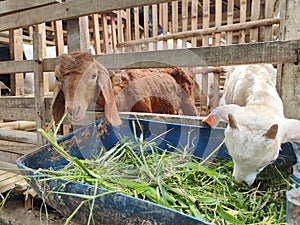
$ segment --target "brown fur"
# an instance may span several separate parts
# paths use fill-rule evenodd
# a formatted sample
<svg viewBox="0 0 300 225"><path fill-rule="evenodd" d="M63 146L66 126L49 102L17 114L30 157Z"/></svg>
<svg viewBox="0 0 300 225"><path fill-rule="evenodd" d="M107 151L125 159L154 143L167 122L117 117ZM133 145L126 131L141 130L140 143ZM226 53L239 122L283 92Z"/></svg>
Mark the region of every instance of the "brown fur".
<svg viewBox="0 0 300 225"><path fill-rule="evenodd" d="M184 70L178 68L156 69L132 69L119 71L110 76L107 70L101 64L94 60L91 54L87 53L76 52L62 55L56 67L56 75L58 79L54 93L54 97L52 105L52 113L55 121L58 122L65 110L76 120L82 119L88 107L95 101L98 109L103 109L108 120L115 126L121 125L121 121L118 115L118 111L126 111L152 113L181 114L188 115L198 115L192 100L193 79L190 74L185 73ZM94 81L93 77L96 77Z"/></svg>

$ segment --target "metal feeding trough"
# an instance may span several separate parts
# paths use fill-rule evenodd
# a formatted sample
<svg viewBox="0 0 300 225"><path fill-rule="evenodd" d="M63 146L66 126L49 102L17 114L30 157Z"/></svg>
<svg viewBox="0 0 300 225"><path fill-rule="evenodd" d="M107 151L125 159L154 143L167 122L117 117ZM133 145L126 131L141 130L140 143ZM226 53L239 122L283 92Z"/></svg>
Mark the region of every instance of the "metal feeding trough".
<svg viewBox="0 0 300 225"><path fill-rule="evenodd" d="M219 128L211 129L206 127L162 122L130 118L128 119L122 119L123 123L120 127L116 128L106 124L105 120L97 121L93 124L80 128L72 133L61 137L58 141L61 146L73 156L82 159L90 158L99 146L103 146L107 149L112 148L122 137L127 136L134 140L134 132L143 132L144 141L155 141L159 148L172 151L174 147L183 148L188 146L192 154L201 158L205 158L222 143L224 136L224 128ZM41 180L45 175L37 172L38 168L59 168L64 166L68 163L49 143L18 159L17 163L20 168L22 173L28 180L33 189L41 196L45 199L47 203L65 216L69 216L83 200L79 197L57 194L52 192L62 192L89 195L93 195L107 192L107 190L102 188L95 190L93 186L83 184L62 179L53 179ZM118 225L119 224L157 224L172 225L178 223L187 225L204 224L209 224L208 222L200 220L196 218L151 202L146 201L119 193L104 195L95 200L93 208L93 217L96 224ZM74 221L80 224L87 224L90 211L89 205L87 203L75 214ZM293 150L290 144L284 144L282 147L280 161L285 160ZM214 155L223 158L229 158L224 144Z"/></svg>

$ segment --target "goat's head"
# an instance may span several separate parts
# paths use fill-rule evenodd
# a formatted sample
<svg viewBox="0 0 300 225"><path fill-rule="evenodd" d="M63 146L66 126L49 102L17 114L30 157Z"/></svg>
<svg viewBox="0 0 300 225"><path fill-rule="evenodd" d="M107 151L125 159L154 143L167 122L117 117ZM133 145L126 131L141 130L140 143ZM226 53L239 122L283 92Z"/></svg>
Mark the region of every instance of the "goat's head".
<svg viewBox="0 0 300 225"><path fill-rule="evenodd" d="M97 99L101 94L104 99L104 112L107 119L112 125L117 126L121 124L114 98L112 87L108 71L99 63L94 59L90 53L75 52L75 53L61 55L55 70L57 80L53 95L52 110L53 118L56 123L61 119L65 111L68 111L70 122L76 122L80 121L85 117L88 107L95 103Z"/></svg>
<svg viewBox="0 0 300 225"><path fill-rule="evenodd" d="M211 125L212 127L216 126L219 121L224 121L229 123L225 131L225 143L229 154L232 158L234 164L233 175L237 183L240 183L244 181L249 185L253 184L256 178L257 174L261 172L265 167L277 159L279 152L281 143L281 139L278 135L278 130L279 126L276 122L272 123L263 123L264 118L260 118L259 113L253 117L246 112L244 107L240 107L236 105L224 105L216 108L204 121ZM246 120L246 115L249 118Z"/></svg>

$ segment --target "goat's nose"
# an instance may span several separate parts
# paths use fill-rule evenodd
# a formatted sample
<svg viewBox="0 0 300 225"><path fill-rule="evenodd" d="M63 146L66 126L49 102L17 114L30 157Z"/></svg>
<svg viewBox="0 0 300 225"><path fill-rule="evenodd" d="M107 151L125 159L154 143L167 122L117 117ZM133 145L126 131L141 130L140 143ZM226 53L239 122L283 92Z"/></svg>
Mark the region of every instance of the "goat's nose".
<svg viewBox="0 0 300 225"><path fill-rule="evenodd" d="M68 113L72 114L70 115L75 115L79 113L80 109L80 106L68 106L67 109Z"/></svg>

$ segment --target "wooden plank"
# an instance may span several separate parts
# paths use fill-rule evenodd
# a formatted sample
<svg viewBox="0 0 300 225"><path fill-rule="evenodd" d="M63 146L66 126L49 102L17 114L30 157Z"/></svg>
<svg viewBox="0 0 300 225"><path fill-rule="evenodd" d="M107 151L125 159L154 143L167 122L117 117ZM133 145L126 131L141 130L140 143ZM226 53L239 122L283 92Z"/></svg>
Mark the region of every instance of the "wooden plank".
<svg viewBox="0 0 300 225"><path fill-rule="evenodd" d="M13 176L6 178L7 179L0 182L0 193L3 193L7 191L15 188L17 183L23 182L24 180L24 179L22 175L15 174L17 175Z"/></svg>
<svg viewBox="0 0 300 225"><path fill-rule="evenodd" d="M88 16L84 16L79 18L79 44L78 42L80 49L80 51L85 52L89 50L90 48L90 41L89 24L89 20ZM69 33L69 30L68 31Z"/></svg>
<svg viewBox="0 0 300 225"><path fill-rule="evenodd" d="M153 28L152 26L153 30L152 30L153 32L153 38L156 38L158 35L158 6L156 5L152 5L152 22ZM157 44L155 41L153 44L153 50L157 50Z"/></svg>
<svg viewBox="0 0 300 225"><path fill-rule="evenodd" d="M32 96L28 97L24 96L1 96L0 99L0 106L4 108L18 108L16 107L25 108L34 108L34 97Z"/></svg>
<svg viewBox="0 0 300 225"><path fill-rule="evenodd" d="M246 22L247 5L247 1L245 0L240 0L240 23L242 23ZM242 29L241 28L240 33L239 43L245 43L246 39L245 41L245 31L246 30Z"/></svg>
<svg viewBox="0 0 300 225"><path fill-rule="evenodd" d="M182 5L181 9L182 9L181 15L182 15L181 21L182 25L181 28L183 33L185 33L188 29L188 0L182 0ZM187 44L187 40L186 38L182 38L182 45L184 48Z"/></svg>
<svg viewBox="0 0 300 225"><path fill-rule="evenodd" d="M123 26L122 15L122 11L120 10L118 11L117 12L117 43L121 43L124 42L124 33ZM123 52L124 52L124 48L121 48L120 51Z"/></svg>
<svg viewBox="0 0 300 225"><path fill-rule="evenodd" d="M191 11L191 30L197 30L198 28L198 0L192 0ZM192 37L191 40L192 47L197 47L197 37Z"/></svg>
<svg viewBox="0 0 300 225"><path fill-rule="evenodd" d="M9 163L2 161L0 161L0 175L4 173L6 172L4 171L14 171L16 173L20 173L20 172L16 163Z"/></svg>
<svg viewBox="0 0 300 225"><path fill-rule="evenodd" d="M104 49L104 53L109 53L110 49L109 44L109 40L108 31L109 33L108 26L107 16L106 14L102 14L101 16L102 22L102 29L103 35Z"/></svg>
<svg viewBox="0 0 300 225"><path fill-rule="evenodd" d="M222 0L216 0L215 3L215 27L220 27L222 24ZM219 46L221 43L221 33L219 32L218 31L215 35L215 46Z"/></svg>
<svg viewBox="0 0 300 225"><path fill-rule="evenodd" d="M227 11L227 25L229 25L233 24L234 16L234 0L228 0ZM227 35L226 40L226 44L228 45L232 44L233 40L233 33L232 31L228 31L226 35Z"/></svg>
<svg viewBox="0 0 300 225"><path fill-rule="evenodd" d="M135 40L139 40L140 39L139 24L139 9L140 8L136 7L133 9L134 13L134 38ZM136 45L135 47L137 47Z"/></svg>
<svg viewBox="0 0 300 225"><path fill-rule="evenodd" d="M163 16L161 17L162 21L163 33L163 35L166 35L168 32L168 3L165 3L161 4L162 8L162 12ZM168 45L167 41L163 41L163 49L168 49Z"/></svg>
<svg viewBox="0 0 300 225"><path fill-rule="evenodd" d="M22 33L22 29L16 29L18 30L13 30L9 32L10 34L10 53L12 60L23 60L23 44ZM16 74L11 74L10 78L11 90L11 95L23 95L24 93L24 78L22 73L14 73Z"/></svg>
<svg viewBox="0 0 300 225"><path fill-rule="evenodd" d="M256 43L227 46L206 47L198 48L181 49L171 50L164 50L157 52L148 52L113 54L102 56L95 56L95 58L107 68L140 68L163 67L177 66L181 67L202 66L215 66L240 64L263 63L295 62L297 59L296 49L300 47L300 40L295 40L293 41L283 41Z"/></svg>
<svg viewBox="0 0 300 225"><path fill-rule="evenodd" d="M101 52L100 36L99 23L99 14L93 14L92 17L92 21L93 37L93 45L94 43L95 52L96 54L100 54Z"/></svg>
<svg viewBox="0 0 300 225"><path fill-rule="evenodd" d="M0 13L1 17L2 15L18 11L25 10L51 4L58 3L62 1L60 0L33 0L27 1L11 0L8 0L4 1L0 1Z"/></svg>
<svg viewBox="0 0 300 225"><path fill-rule="evenodd" d="M34 61L32 60L24 60L22 61L5 61L0 62L0 77L2 73L3 74L14 73L27 72L31 72L33 71L33 67Z"/></svg>
<svg viewBox="0 0 300 225"><path fill-rule="evenodd" d="M1 154L0 155L5 153L8 154L13 154L11 155L17 154L18 156L23 155L27 153L36 148L37 148L37 145L33 144L23 143L19 142L15 142L3 140L0 140L0 150ZM6 168L7 166L8 165L4 165L1 161L1 168ZM5 157L1 158L2 161ZM12 162L15 163L15 162L16 161Z"/></svg>
<svg viewBox="0 0 300 225"><path fill-rule="evenodd" d="M203 23L203 27L202 25L203 30L209 28L210 24L209 26L210 20L210 1L203 1L203 19L202 17ZM209 37L207 35L203 35L205 36L202 36L202 46L208 46L209 42Z"/></svg>
<svg viewBox="0 0 300 225"><path fill-rule="evenodd" d="M275 0L266 0L265 3L265 18L273 18L274 16L274 8ZM272 26L266 26L264 29L264 41L269 41L273 40L273 31Z"/></svg>
<svg viewBox="0 0 300 225"><path fill-rule="evenodd" d="M131 14L130 9L126 9L126 20L125 33L125 37L126 37L125 41L131 41L132 39L132 33L131 29L132 31L131 22ZM148 28L148 21L148 19L146 23L144 20L145 25L145 34L146 36L146 30L148 31L148 29L147 30L146 28Z"/></svg>
<svg viewBox="0 0 300 225"><path fill-rule="evenodd" d="M131 1L117 0L113 1L101 0L93 1L95 0L77 0L75 1L70 1L64 2L60 4L49 5L33 9L31 9L30 13L26 12L20 12L3 16L1 17L0 24L0 31L18 28L21 27L26 27L32 25L50 21L76 18L80 16L91 15L89 14L112 12L110 11L141 6L148 5L165 2L170 2L174 0L147 0ZM21 20L18 18L22 18Z"/></svg>
<svg viewBox="0 0 300 225"><path fill-rule="evenodd" d="M37 129L46 127L45 126L45 120L46 118L44 98L44 86L43 65L43 61L39 61L40 57L41 59L43 54L41 51L42 47L42 43L43 43L41 34L36 31L35 31L33 35L33 59L37 62L34 66L34 82L35 90L34 88L35 102L35 107L36 123ZM37 142L36 142L39 146L45 144L46 142L45 140L40 133L38 133L37 138Z"/></svg>
<svg viewBox="0 0 300 225"><path fill-rule="evenodd" d="M42 49L41 48L42 57L40 58L45 58L46 56L46 24L44 23L40 24L39 24L36 26L37 32L41 34L41 41ZM44 72L43 75L44 90L45 92L49 92L49 86L48 73L46 72ZM33 88L37 88L39 87L35 87Z"/></svg>
<svg viewBox="0 0 300 225"><path fill-rule="evenodd" d="M259 19L260 13L260 0L252 0L251 7L251 21L254 21ZM250 31L250 42L257 42L258 40L258 28L256 27L257 28L252 28Z"/></svg>
<svg viewBox="0 0 300 225"><path fill-rule="evenodd" d="M143 8L144 14L143 18L144 24L144 37L147 38L149 37L149 6L144 6Z"/></svg>
<svg viewBox="0 0 300 225"><path fill-rule="evenodd" d="M6 171L5 173L0 176L0 184L4 181L8 179L9 178L19 176L21 176L15 173L9 172Z"/></svg>
<svg viewBox="0 0 300 225"><path fill-rule="evenodd" d="M300 40L292 40L290 41L277 41L269 42L231 45L229 46L220 46L167 50L133 53L110 54L94 56L96 60L97 60L108 69L125 68L140 68L163 67L177 66L180 67L207 66L218 66L244 64L265 63L292 63L297 61L297 56L295 49L300 47ZM47 70L54 70L56 63L56 59L44 59L44 67Z"/></svg>
<svg viewBox="0 0 300 225"><path fill-rule="evenodd" d="M202 79L200 95L201 103L200 111L200 115L207 115L208 113L208 103L209 105L208 98L208 73L207 71L203 71L202 75Z"/></svg>
<svg viewBox="0 0 300 225"><path fill-rule="evenodd" d="M16 163L16 160L24 154L13 153L11 152L6 152L0 151L0 157L1 161L4 161L8 163Z"/></svg>
<svg viewBox="0 0 300 225"><path fill-rule="evenodd" d="M300 77L299 73L300 69L300 64L296 65L292 63L283 65L282 82L280 94L283 101L284 107L284 115L288 118L300 119L300 96L299 91ZM299 18L300 6L299 1L286 1L286 15L284 19L284 23L280 25L284 27L283 39L288 40L299 39L300 22Z"/></svg>
<svg viewBox="0 0 300 225"><path fill-rule="evenodd" d="M54 32L54 40L56 48L56 56L58 56L63 53L64 53L64 38L63 29L62 20L58 20L53 22Z"/></svg>
<svg viewBox="0 0 300 225"><path fill-rule="evenodd" d="M22 108L22 110L19 109L21 108L12 108L0 107L0 117L1 119L10 120L25 120L34 121L36 118L36 113L34 108Z"/></svg>
<svg viewBox="0 0 300 225"><path fill-rule="evenodd" d="M117 32L116 19L115 14L112 13L111 16L111 25L112 41L112 49L111 49L113 53L116 49L117 43Z"/></svg>
<svg viewBox="0 0 300 225"><path fill-rule="evenodd" d="M178 13L179 15L178 6L178 1L174 1L173 3L172 1L172 33L177 33L178 31ZM173 39L174 47L175 48L177 48L177 39Z"/></svg>

